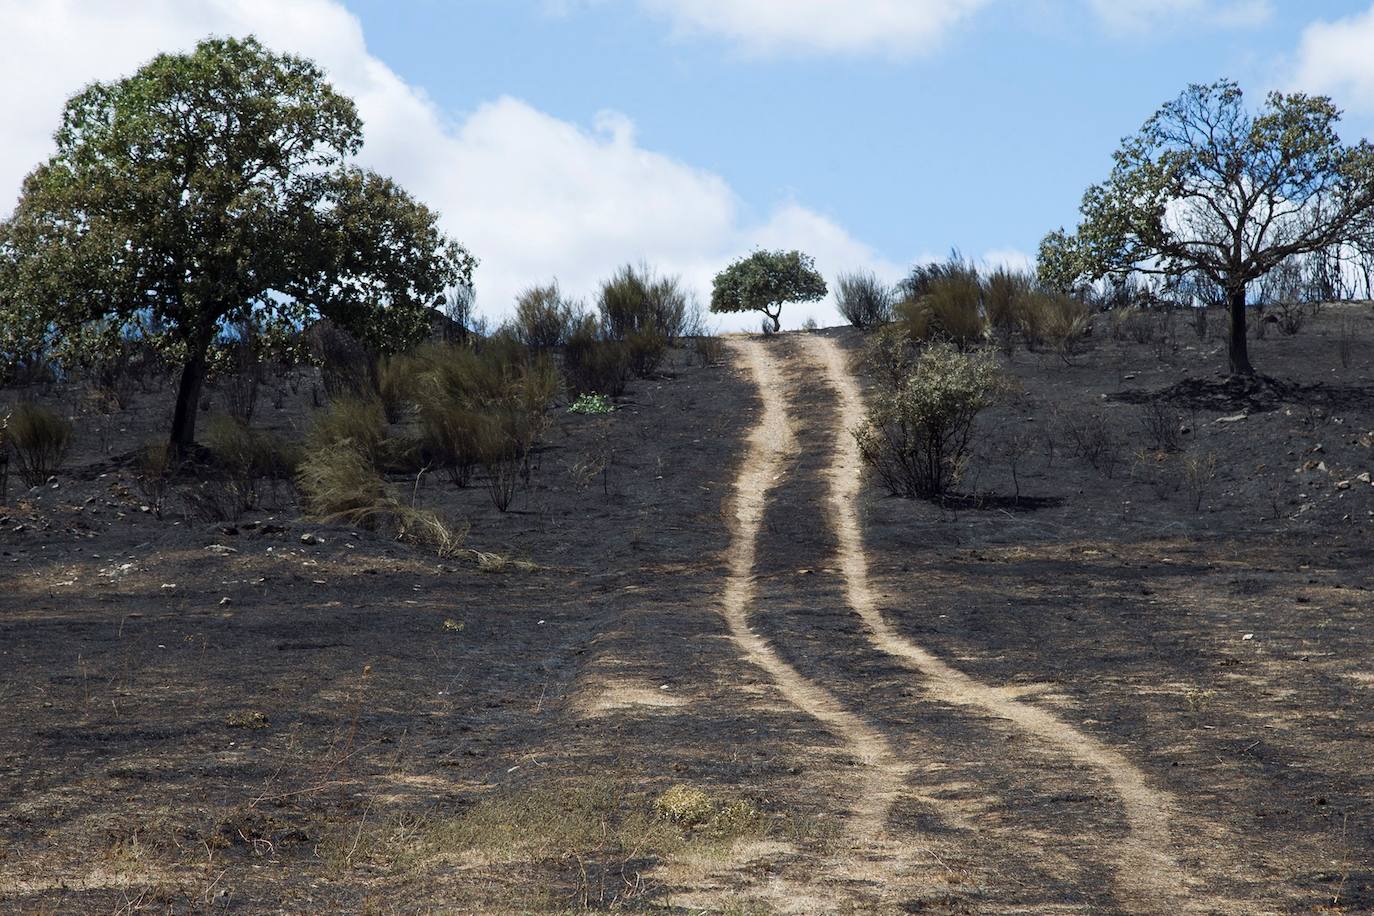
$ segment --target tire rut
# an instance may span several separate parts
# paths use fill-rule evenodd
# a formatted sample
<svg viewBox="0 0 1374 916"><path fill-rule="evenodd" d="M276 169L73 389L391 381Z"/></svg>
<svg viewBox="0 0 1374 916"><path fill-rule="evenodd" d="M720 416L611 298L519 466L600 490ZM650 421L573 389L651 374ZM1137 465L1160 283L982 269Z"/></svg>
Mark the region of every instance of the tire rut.
<svg viewBox="0 0 1374 916"><path fill-rule="evenodd" d="M747 439L747 452L734 484L731 515L732 537L728 553L729 573L721 600L731 639L750 662L765 672L789 703L823 724L864 766L865 773L847 831L856 848L871 846L885 831L888 814L902 789L908 768L898 759L885 736L847 708L828 690L810 681L779 655L769 642L750 627L750 616L756 600L755 561L768 493L783 473L783 463L795 447L795 436L787 412L780 373L760 342L749 340L729 340L729 344L752 377L762 403L762 414Z"/></svg>
<svg viewBox="0 0 1374 916"><path fill-rule="evenodd" d="M1129 833L1121 842L1116 865L1116 892L1119 900L1133 912L1160 912L1195 909L1181 869L1170 851L1171 798L1149 785L1144 774L1119 751L1007 691L980 682L898 633L885 619L869 584L868 567L857 506L862 484L861 463L857 445L849 430L863 419L863 401L842 349L831 339L808 335L804 340L804 350L836 393L841 421L836 431L828 477L831 520L840 544L837 558L845 584L848 603L866 626L871 643L926 677L929 696L956 706L977 708L989 715L1005 719L1017 729L1068 757L1103 774L1122 805ZM760 346L752 355L756 362L770 360ZM767 377L767 365L754 370L759 377Z"/></svg>

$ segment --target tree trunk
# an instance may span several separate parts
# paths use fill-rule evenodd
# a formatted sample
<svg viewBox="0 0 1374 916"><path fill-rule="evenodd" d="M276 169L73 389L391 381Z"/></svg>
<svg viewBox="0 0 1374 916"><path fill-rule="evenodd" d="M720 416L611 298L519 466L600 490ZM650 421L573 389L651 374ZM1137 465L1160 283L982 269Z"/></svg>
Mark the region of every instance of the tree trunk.
<svg viewBox="0 0 1374 916"><path fill-rule="evenodd" d="M170 443L173 450L180 455L184 455L194 447L196 422L200 397L206 373L206 356L209 343L188 342L188 356L181 373L173 419Z"/></svg>
<svg viewBox="0 0 1374 916"><path fill-rule="evenodd" d="M1246 300L1246 287L1242 285L1227 289L1228 306L1230 315L1229 360L1230 374L1234 377L1253 377L1256 373L1250 362L1248 352Z"/></svg>

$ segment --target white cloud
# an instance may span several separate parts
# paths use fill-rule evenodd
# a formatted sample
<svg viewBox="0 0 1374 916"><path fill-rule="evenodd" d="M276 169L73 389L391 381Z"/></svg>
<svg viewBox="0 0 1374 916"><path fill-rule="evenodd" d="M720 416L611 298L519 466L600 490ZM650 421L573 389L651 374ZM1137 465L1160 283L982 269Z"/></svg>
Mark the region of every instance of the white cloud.
<svg viewBox="0 0 1374 916"><path fill-rule="evenodd" d="M1365 12L1334 21L1316 21L1304 30L1297 53L1294 82L1305 89L1332 95L1342 104L1364 113L1374 112L1374 6Z"/></svg>
<svg viewBox="0 0 1374 916"><path fill-rule="evenodd" d="M950 29L988 4L990 0L776 0L640 0L645 8L668 17L681 32L718 34L730 38L754 53L770 53L782 51L849 53L874 51L902 54L925 51L936 45Z"/></svg>
<svg viewBox="0 0 1374 916"><path fill-rule="evenodd" d="M1272 18L1274 11L1272 0L1088 0L1089 6L1109 30L1120 33L1132 33L1201 25L1232 28L1261 26Z"/></svg>
<svg viewBox="0 0 1374 916"><path fill-rule="evenodd" d="M790 201L762 221L752 221L726 180L638 145L632 121L618 112L603 112L589 128L565 122L514 98L498 98L454 121L367 51L360 23L334 0L141 0L114 5L95 0L0 0L0 85L26 87L0 98L0 215L10 210L23 175L52 151L51 138L64 100L91 80L109 80L128 73L159 51L188 49L207 34L255 34L271 48L310 56L327 69L337 88L355 98L367 129L362 161L391 176L443 214L445 228L482 259L477 278L480 310L497 318L508 312L513 295L524 286L556 277L575 296L590 297L598 281L623 263L644 259L664 272L679 273L704 300L714 271L754 246L797 247L812 253L825 274L866 266L890 275L900 272L832 221ZM789 310L790 325L814 314L823 323L834 321L833 305ZM725 328L752 327L754 322L727 318Z"/></svg>

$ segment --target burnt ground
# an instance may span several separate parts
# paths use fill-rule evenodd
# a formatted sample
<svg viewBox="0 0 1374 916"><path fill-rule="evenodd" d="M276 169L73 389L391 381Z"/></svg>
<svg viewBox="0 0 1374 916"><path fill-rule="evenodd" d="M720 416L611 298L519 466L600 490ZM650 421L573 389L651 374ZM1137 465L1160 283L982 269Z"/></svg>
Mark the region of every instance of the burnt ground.
<svg viewBox="0 0 1374 916"><path fill-rule="evenodd" d="M494 556L441 559L379 535L299 521L290 499L231 523L203 521L171 499L162 519L145 512L127 457L160 427L168 409L154 389L119 414L83 418L78 450L53 487L11 488L0 536L0 907L13 912L554 912L613 907L685 912L1118 912L1142 908L1120 895L1117 850L1130 829L1105 778L990 715L930 699L919 676L876 648L846 603L824 491L838 414L835 395L793 334L765 343L784 375L797 448L768 496L758 548L753 626L785 661L878 729L911 768L887 818L894 859L848 850L843 829L863 767L839 737L788 703L731 641L719 607L730 542L732 486L760 400L734 359L703 369L678 356L664 378L635 384L608 421L559 412L528 491L502 516L482 491L424 478L417 501L470 524L468 546ZM981 417L979 447L960 495L938 504L893 499L871 484L861 500L870 575L892 627L981 683L1002 688L1121 752L1171 804L1171 850L1199 912L1374 911L1373 620L1370 597L1374 488L1357 476L1374 468L1374 323L1367 308L1329 307L1297 336L1255 340L1254 361L1279 382L1239 396L1222 385L1220 344L1179 326L1169 340L1114 339L1103 325L1074 359L1017 351L1009 361L1022 392ZM751 830L716 844L634 828L671 785L689 785L760 812ZM260 406L258 424L299 433L314 410L309 379ZM1336 346L1343 320L1359 328L1352 365L1342 368ZM80 414L76 391L44 394ZM508 833L551 836L533 852ZM857 331L822 332L857 352ZM586 470L610 455L604 477Z"/></svg>

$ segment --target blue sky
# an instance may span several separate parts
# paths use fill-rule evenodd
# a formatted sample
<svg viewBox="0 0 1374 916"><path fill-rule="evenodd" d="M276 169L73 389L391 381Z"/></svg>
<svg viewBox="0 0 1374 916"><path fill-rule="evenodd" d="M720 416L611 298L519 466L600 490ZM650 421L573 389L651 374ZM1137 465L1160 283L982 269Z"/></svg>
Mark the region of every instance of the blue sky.
<svg viewBox="0 0 1374 916"><path fill-rule="evenodd" d="M477 286L482 310L498 318L523 285L557 277L572 294L587 298L619 262L645 259L683 277L705 299L712 272L752 247L801 247L813 253L825 274L866 267L888 276L956 245L972 257L1014 261L1032 253L1046 230L1074 222L1083 188L1105 176L1118 141L1188 83L1232 76L1255 97L1274 87L1328 91L1348 111L1347 137L1366 135L1374 125L1374 11L1371 1L1287 2L1256 0L391 0L0 0L0 74L8 85L30 85L29 93L0 99L0 132L15 140L0 155L0 214L7 210L20 176L44 155L63 99L87 81L126 74L157 50L187 48L206 34L256 33L273 48L313 56L359 104L369 129L365 158L444 213L446 228L484 259ZM791 312L793 325L807 315L834 316L825 306Z"/></svg>

